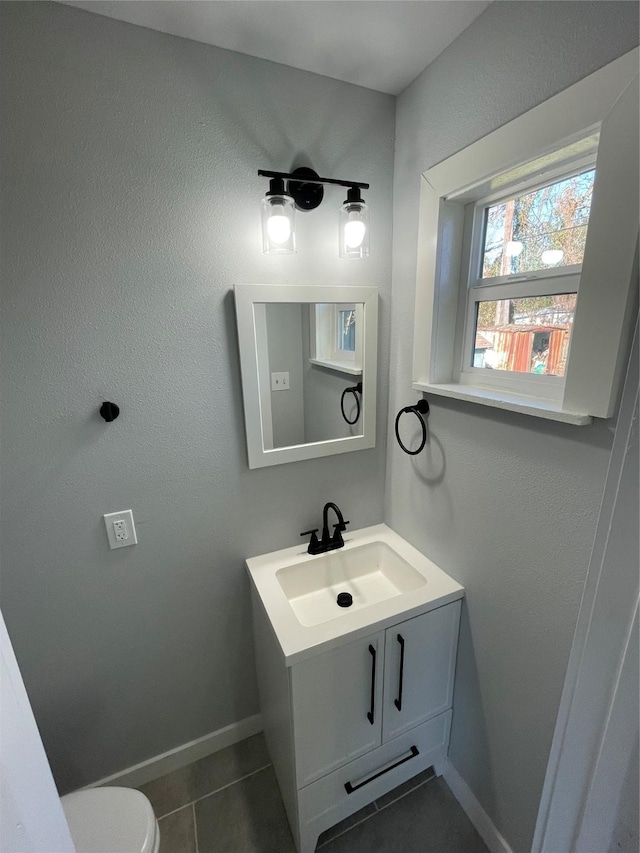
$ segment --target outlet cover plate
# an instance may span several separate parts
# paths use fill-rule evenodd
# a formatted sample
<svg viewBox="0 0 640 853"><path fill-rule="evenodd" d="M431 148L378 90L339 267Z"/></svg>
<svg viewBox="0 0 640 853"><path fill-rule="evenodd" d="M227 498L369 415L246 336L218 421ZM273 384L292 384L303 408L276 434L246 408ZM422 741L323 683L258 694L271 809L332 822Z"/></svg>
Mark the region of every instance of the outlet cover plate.
<svg viewBox="0 0 640 853"><path fill-rule="evenodd" d="M278 391L289 390L290 388L289 371L285 372L271 372L271 391Z"/></svg>
<svg viewBox="0 0 640 853"><path fill-rule="evenodd" d="M137 544L137 539L132 510L127 510L103 515L110 549L122 548ZM127 538L125 539L117 539L114 523L120 521L124 522Z"/></svg>

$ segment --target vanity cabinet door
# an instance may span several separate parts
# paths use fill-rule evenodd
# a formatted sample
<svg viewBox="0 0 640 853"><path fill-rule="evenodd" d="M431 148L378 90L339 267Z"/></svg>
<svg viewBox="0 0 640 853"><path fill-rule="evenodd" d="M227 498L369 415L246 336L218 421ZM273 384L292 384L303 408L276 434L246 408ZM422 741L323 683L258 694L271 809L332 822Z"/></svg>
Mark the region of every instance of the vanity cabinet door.
<svg viewBox="0 0 640 853"><path fill-rule="evenodd" d="M385 630L385 677L383 707L383 738L384 742L405 732L451 707L461 602L457 601L404 622Z"/></svg>
<svg viewBox="0 0 640 853"><path fill-rule="evenodd" d="M295 665L291 667L291 691L294 728L297 787L300 788L381 745L384 650L384 630Z"/></svg>

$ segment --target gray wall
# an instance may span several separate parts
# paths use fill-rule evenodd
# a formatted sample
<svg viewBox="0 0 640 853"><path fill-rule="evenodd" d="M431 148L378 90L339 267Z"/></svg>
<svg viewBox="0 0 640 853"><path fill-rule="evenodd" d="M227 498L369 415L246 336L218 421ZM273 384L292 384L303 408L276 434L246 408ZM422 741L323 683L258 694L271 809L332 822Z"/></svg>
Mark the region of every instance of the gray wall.
<svg viewBox="0 0 640 853"><path fill-rule="evenodd" d="M627 769L621 796L615 816L615 826L608 853L635 853L640 847L640 816L638 808L640 785L639 739L637 735L634 743L630 749Z"/></svg>
<svg viewBox="0 0 640 853"><path fill-rule="evenodd" d="M269 362L269 375L273 372L289 372L290 389L271 392L271 404L273 435L273 447L285 447L305 442L304 381L302 319L302 306L294 303L266 304L266 318Z"/></svg>
<svg viewBox="0 0 640 853"><path fill-rule="evenodd" d="M385 517L388 523L463 584L467 591L460 640L450 759L516 853L529 850L583 583L587 569L612 438L611 421L580 429L432 396L429 421L430 437L426 451L417 460L404 455L390 439L388 450ZM393 303L389 430L396 411L417 398L411 387L411 359L420 173L636 46L638 39L638 6L631 2L495 2L398 98L394 184Z"/></svg>
<svg viewBox="0 0 640 853"><path fill-rule="evenodd" d="M247 468L232 287L241 282L376 285L381 293L380 375L388 371L394 101L393 97L54 4L2 2L0 8L3 93L2 106L2 609L57 782L62 791L92 781L258 712L244 557L299 543L299 531L317 526L324 501L336 500L356 528L382 521L387 400L383 382L379 399L379 442L374 450L252 471ZM328 191L321 209L298 217L298 255L271 259L261 253L259 202L267 187L257 168L287 169L306 160L321 174L371 182L372 257L358 264L338 260L336 217L341 195ZM135 514L139 545L109 552L101 515L130 507ZM122 406L120 419L107 426L96 413L105 398Z"/></svg>
<svg viewBox="0 0 640 853"><path fill-rule="evenodd" d="M361 380L361 376L352 375L307 363L305 373L305 383L304 392L306 437L308 441L321 441L327 438L335 439L363 434L362 417L351 427L342 417L340 405L342 393L347 388L352 388ZM348 393L344 401L345 412L350 419L355 419L356 409L353 393Z"/></svg>

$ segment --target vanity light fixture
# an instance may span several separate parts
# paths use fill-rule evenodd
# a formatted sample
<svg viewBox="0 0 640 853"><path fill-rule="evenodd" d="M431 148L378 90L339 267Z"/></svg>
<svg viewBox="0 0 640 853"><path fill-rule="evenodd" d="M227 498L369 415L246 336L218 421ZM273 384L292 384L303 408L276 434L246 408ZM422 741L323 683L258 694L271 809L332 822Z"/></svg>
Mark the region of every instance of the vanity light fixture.
<svg viewBox="0 0 640 853"><path fill-rule="evenodd" d="M347 198L339 210L339 256L345 258L361 258L369 255L369 210L361 196L361 190L370 188L368 183L322 178L312 168L302 167L288 173L259 170L259 175L270 179L269 190L262 201L262 222L263 250L265 254L295 254L294 210L309 211L319 206L324 196L324 183L348 188Z"/></svg>

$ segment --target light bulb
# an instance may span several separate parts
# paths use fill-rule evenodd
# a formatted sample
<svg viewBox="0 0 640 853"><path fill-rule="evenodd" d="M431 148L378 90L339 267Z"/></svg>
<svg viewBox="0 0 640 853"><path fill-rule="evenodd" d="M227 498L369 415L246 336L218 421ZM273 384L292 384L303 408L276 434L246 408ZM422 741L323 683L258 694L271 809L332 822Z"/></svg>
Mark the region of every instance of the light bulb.
<svg viewBox="0 0 640 853"><path fill-rule="evenodd" d="M267 223L267 231L270 240L279 245L286 243L289 239L291 234L291 224L289 218L282 212L277 212L283 210L282 205L273 205L274 211L269 217Z"/></svg>
<svg viewBox="0 0 640 853"><path fill-rule="evenodd" d="M524 247L522 241L508 241L506 247L506 255L509 257L516 257L520 255Z"/></svg>
<svg viewBox="0 0 640 853"><path fill-rule="evenodd" d="M344 237L346 246L351 249L356 249L361 245L365 235L365 224L360 218L359 213L349 213L349 219L344 227Z"/></svg>
<svg viewBox="0 0 640 853"><path fill-rule="evenodd" d="M339 256L345 258L362 258L369 255L370 230L369 225L369 211L367 206L361 199L349 197L345 203L341 206L339 214ZM348 195L358 195L357 189L350 188Z"/></svg>
<svg viewBox="0 0 640 853"><path fill-rule="evenodd" d="M266 255L282 255L296 253L295 238L294 203L292 198L284 192L283 180L273 179L270 184L270 190L262 200L261 207L263 250Z"/></svg>
<svg viewBox="0 0 640 853"><path fill-rule="evenodd" d="M551 249L543 252L541 256L542 263L546 265L556 265L562 261L564 254L563 250L555 249Z"/></svg>

